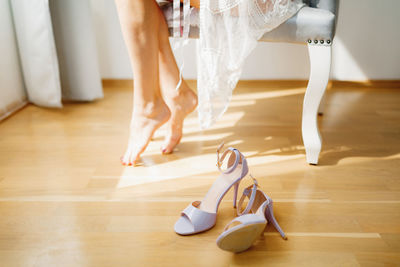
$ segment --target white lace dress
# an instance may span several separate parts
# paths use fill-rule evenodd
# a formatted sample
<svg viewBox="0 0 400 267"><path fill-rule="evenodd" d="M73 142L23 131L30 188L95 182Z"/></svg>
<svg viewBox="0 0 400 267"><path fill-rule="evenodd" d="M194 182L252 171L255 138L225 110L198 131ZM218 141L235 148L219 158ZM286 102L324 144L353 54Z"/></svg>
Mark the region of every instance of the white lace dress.
<svg viewBox="0 0 400 267"><path fill-rule="evenodd" d="M198 110L200 125L203 129L210 127L227 109L234 89L240 77L244 61L256 46L257 42L265 33L274 29L291 17L304 5L302 0L200 0L200 37L198 43ZM190 24L189 17L184 11L183 19L183 37L187 38L185 31ZM181 17L175 13L180 12L175 8L174 14L175 21L174 26L175 33L180 24L175 22ZM184 10L185 12L185 4L188 5L188 0L184 0ZM174 0L176 8L179 0Z"/></svg>

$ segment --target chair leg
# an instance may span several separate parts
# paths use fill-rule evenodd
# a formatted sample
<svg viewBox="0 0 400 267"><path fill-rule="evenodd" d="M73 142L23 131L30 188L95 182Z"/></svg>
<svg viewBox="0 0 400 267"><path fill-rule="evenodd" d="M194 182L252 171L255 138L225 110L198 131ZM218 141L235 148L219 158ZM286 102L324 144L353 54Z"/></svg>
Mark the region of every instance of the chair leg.
<svg viewBox="0 0 400 267"><path fill-rule="evenodd" d="M303 107L302 130L303 141L306 152L306 159L309 164L317 165L322 142L318 128L317 121L318 110L325 91L326 89L329 78L331 62L331 45L320 45L308 44L311 69L309 81L304 99Z"/></svg>

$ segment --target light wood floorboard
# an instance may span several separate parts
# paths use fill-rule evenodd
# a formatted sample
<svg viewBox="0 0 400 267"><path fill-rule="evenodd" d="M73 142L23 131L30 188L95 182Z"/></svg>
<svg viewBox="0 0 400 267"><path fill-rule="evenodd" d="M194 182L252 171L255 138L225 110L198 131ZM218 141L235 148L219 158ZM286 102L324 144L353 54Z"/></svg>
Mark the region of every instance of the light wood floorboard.
<svg viewBox="0 0 400 267"><path fill-rule="evenodd" d="M105 99L91 103L66 103L63 109L47 109L29 105L14 115L0 123L0 266L296 266L399 266L400 260L400 90L394 86L380 87L334 83L327 95L325 114L319 118L323 144L319 166L306 165L301 136L301 121L302 101L305 90L305 82L241 82L235 92L228 112L210 129L200 132L195 113L185 121L184 138L175 153L165 156L159 152L165 128L159 130L143 155L140 167L123 167L119 161L127 141L131 108L132 90L130 83L109 81L105 83ZM288 240L284 242L269 225L266 233L249 251L236 255L219 250L214 242L225 226L234 217L236 211L231 207L232 193L227 194L221 205L216 226L209 231L195 236L184 237L174 234L173 226L181 211L191 201L201 199L217 176L215 151L221 140L239 149L247 156L251 173L258 178L261 186L275 201L275 215L288 236ZM242 183L241 188L251 183L249 178Z"/></svg>

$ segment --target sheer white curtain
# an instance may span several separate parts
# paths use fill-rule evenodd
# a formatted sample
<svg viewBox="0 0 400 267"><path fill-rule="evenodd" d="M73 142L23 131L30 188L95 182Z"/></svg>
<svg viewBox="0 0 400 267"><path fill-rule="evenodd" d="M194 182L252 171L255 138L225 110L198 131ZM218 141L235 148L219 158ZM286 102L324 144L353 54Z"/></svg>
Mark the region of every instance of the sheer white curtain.
<svg viewBox="0 0 400 267"><path fill-rule="evenodd" d="M19 62L18 51L13 24L12 13L11 15L10 5L8 0L0 0L0 56L0 120L6 117L13 112L21 107L26 103L27 99L25 92L22 74Z"/></svg>
<svg viewBox="0 0 400 267"><path fill-rule="evenodd" d="M1 60L0 67L2 71L0 78L0 118L5 116L22 104L26 100L40 106L51 107L62 107L62 99L85 101L90 101L103 97L100 73L98 63L96 46L91 17L89 0L0 0L2 39L5 44L0 46L0 54L8 55ZM18 90L18 94L10 94L11 90ZM6 70L7 75L2 70ZM26 94L25 98L23 90Z"/></svg>

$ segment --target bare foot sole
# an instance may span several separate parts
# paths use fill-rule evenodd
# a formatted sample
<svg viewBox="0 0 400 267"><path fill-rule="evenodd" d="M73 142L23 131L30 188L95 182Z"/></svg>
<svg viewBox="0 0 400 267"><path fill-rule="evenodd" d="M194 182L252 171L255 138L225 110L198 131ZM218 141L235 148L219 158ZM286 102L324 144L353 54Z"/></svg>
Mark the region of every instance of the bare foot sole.
<svg viewBox="0 0 400 267"><path fill-rule="evenodd" d="M180 89L176 93L174 92L175 95L169 97L166 101L168 106L171 111L171 116L168 122L168 128L164 143L161 148L163 154L167 154L172 153L174 149L179 143L181 139L182 135L183 124L185 117L189 114L194 111L197 105L197 96L188 86L185 82L183 82Z"/></svg>
<svg viewBox="0 0 400 267"><path fill-rule="evenodd" d="M170 111L165 103L161 99L158 103L154 103L151 107L146 110L139 112L134 111L132 117L130 132L130 136L127 149L125 153L121 159L122 165L135 165L141 154L145 149L149 143L155 131L162 125L167 122L171 115Z"/></svg>

